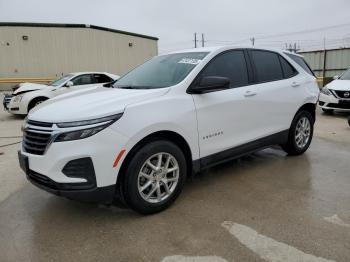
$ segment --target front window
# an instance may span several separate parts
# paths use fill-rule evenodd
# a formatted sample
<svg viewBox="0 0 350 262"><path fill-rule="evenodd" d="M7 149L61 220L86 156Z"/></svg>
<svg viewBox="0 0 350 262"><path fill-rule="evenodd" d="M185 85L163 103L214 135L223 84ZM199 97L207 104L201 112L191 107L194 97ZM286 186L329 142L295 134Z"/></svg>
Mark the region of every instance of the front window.
<svg viewBox="0 0 350 262"><path fill-rule="evenodd" d="M56 87L61 85L71 78L72 77L74 76L72 74L68 74L66 75L65 75L62 77L50 83L49 86L54 86Z"/></svg>
<svg viewBox="0 0 350 262"><path fill-rule="evenodd" d="M158 56L151 59L136 68L121 78L115 83L114 87L121 88L144 89L148 89L169 87L180 83L202 60L208 53L206 52L192 52L188 53L180 53Z"/></svg>
<svg viewBox="0 0 350 262"><path fill-rule="evenodd" d="M341 75L342 76L338 79L343 80L350 80L350 69L346 71Z"/></svg>

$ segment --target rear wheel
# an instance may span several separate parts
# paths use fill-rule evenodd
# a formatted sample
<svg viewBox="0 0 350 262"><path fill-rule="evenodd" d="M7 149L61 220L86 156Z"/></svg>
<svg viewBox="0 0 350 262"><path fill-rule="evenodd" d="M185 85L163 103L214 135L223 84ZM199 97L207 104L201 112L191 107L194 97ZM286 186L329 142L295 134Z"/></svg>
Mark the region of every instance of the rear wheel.
<svg viewBox="0 0 350 262"><path fill-rule="evenodd" d="M127 205L137 212L144 214L149 214L159 212L165 209L172 204L181 192L186 178L186 163L184 155L179 147L170 141L162 140L148 143L139 150L134 156L128 165L123 183L123 195Z"/></svg>
<svg viewBox="0 0 350 262"><path fill-rule="evenodd" d="M311 114L307 111L299 111L294 118L291 126L289 131L288 140L286 144L282 145L283 150L290 155L299 155L305 152L309 147L311 143L313 135L314 123L314 119Z"/></svg>

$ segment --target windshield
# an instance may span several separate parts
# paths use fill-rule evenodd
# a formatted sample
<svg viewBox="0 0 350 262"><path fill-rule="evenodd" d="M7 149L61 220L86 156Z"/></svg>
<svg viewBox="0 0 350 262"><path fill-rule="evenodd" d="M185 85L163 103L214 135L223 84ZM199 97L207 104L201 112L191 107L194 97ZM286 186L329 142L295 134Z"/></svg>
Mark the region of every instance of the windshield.
<svg viewBox="0 0 350 262"><path fill-rule="evenodd" d="M163 88L175 85L182 81L193 69L208 53L206 52L193 52L189 53L180 53L158 56L151 59L136 68L121 78L115 83L114 87L120 88L141 89Z"/></svg>
<svg viewBox="0 0 350 262"><path fill-rule="evenodd" d="M346 71L341 75L342 76L338 79L343 80L350 80L350 69Z"/></svg>
<svg viewBox="0 0 350 262"><path fill-rule="evenodd" d="M59 86L65 82L72 77L73 77L73 74L68 74L50 83L49 86Z"/></svg>

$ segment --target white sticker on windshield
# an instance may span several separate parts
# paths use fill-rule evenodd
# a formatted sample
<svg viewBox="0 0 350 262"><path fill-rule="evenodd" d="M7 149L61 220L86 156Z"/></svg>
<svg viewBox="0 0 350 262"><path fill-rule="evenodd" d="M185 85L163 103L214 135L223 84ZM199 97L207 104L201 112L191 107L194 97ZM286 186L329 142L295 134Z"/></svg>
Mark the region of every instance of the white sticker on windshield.
<svg viewBox="0 0 350 262"><path fill-rule="evenodd" d="M187 64L197 65L198 64L202 61L201 59L185 58L181 59L178 63Z"/></svg>

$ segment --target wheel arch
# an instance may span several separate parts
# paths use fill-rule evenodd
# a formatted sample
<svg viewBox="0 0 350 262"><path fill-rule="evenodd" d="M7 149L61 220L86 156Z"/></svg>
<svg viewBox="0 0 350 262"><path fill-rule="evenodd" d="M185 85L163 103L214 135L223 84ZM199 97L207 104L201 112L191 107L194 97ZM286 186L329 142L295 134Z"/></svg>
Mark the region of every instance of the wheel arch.
<svg viewBox="0 0 350 262"><path fill-rule="evenodd" d="M181 149L184 154L186 160L187 168L187 173L190 177L194 170L193 169L192 152L190 147L188 143L185 138L176 132L167 130L160 131L154 132L139 140L126 155L118 173L117 179L116 183L117 197L123 199L121 186L124 178L126 174L126 170L132 158L136 153L138 149L150 142L162 139L170 141L177 145Z"/></svg>
<svg viewBox="0 0 350 262"><path fill-rule="evenodd" d="M316 104L312 103L307 103L303 105L297 110L297 111L295 115L296 115L301 111L305 111L309 112L312 116L314 120L315 123L316 117Z"/></svg>
<svg viewBox="0 0 350 262"><path fill-rule="evenodd" d="M49 99L48 97L44 96L36 96L38 97L34 97L29 101L28 105L27 110L28 114L31 108L32 110L33 105L38 101L44 101Z"/></svg>

